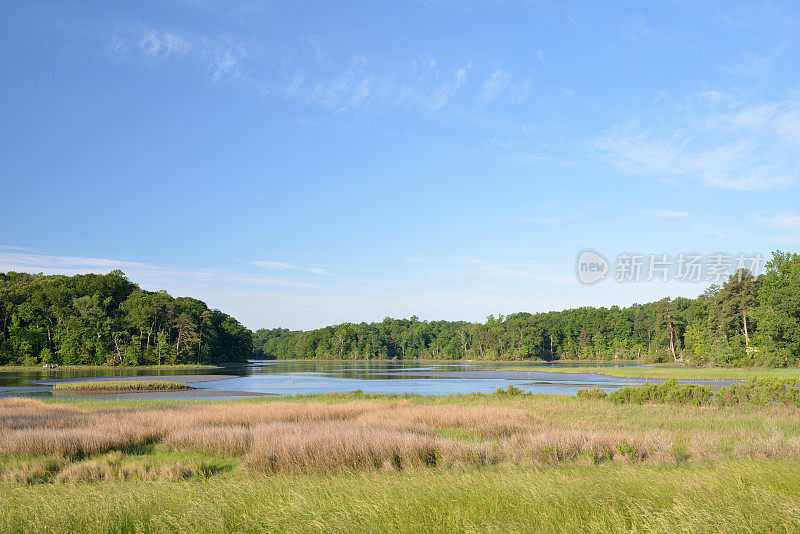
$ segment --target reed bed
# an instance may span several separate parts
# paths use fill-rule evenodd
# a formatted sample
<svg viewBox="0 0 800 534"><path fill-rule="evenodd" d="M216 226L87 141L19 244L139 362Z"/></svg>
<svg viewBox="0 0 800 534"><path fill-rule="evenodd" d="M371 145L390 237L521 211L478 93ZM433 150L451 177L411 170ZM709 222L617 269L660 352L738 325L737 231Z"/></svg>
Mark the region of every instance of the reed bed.
<svg viewBox="0 0 800 534"><path fill-rule="evenodd" d="M474 400L362 399L327 402L322 400L198 403L141 409L116 408L85 411L75 407L26 399L0 399L0 480L23 482L174 478L193 477L204 470L181 462L183 455L201 454L211 458L228 458L248 471L271 473L286 472L404 470L497 465L635 463L664 464L737 458L800 459L800 410L784 407L713 408L688 406L614 406L602 401L555 400L551 398L497 399L477 396ZM164 451L177 456L162 464L141 466L154 452ZM125 455L125 462L99 461L99 455ZM23 465L14 458L32 459Z"/></svg>

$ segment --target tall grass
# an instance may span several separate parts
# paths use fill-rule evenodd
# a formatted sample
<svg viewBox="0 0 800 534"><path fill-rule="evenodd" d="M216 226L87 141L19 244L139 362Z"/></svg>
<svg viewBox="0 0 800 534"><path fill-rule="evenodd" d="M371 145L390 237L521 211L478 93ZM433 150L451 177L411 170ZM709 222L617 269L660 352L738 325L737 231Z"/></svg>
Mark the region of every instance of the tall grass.
<svg viewBox="0 0 800 534"><path fill-rule="evenodd" d="M414 466L436 466L438 455L450 444L445 440L421 433L376 428L363 423L347 421L326 421L321 423L275 423L256 427L253 431L253 445L246 459L247 465L263 471L290 470L315 470L400 468Z"/></svg>
<svg viewBox="0 0 800 534"><path fill-rule="evenodd" d="M595 467L563 466L546 469L498 468L441 471L428 469L402 472L373 472L357 474L280 474L267 477L241 475L203 480L107 483L76 486L71 484L7 487L0 491L0 532L85 532L307 532L311 531L344 532L690 532L694 533L793 532L800 531L800 465L796 462L735 461L721 464L672 467L608 464Z"/></svg>

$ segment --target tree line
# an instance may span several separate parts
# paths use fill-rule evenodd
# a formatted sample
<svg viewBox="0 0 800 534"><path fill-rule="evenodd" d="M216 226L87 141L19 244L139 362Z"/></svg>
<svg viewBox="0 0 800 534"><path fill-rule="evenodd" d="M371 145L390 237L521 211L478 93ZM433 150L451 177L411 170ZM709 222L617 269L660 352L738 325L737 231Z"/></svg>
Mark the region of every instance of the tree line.
<svg viewBox="0 0 800 534"><path fill-rule="evenodd" d="M48 276L14 272L0 273L0 364L36 365L40 364L83 365L137 365L244 361L253 354L252 333L235 319L218 310L210 310L201 300L185 297L174 298L164 291L156 292L145 291L127 279L123 272L117 270L105 275Z"/></svg>
<svg viewBox="0 0 800 534"><path fill-rule="evenodd" d="M0 273L0 364L123 365L237 362L250 358L277 359L386 359L485 360L638 359L660 362L669 361L699 364L788 366L800 363L800 255L776 251L759 277L740 269L722 285L713 285L697 298L665 298L660 301L623 307L588 307L544 313L516 313L505 316L489 316L484 323L387 318L377 323L345 323L313 330L261 329L253 333L233 318L196 299L142 290L118 270L105 275L47 276L12 272Z"/></svg>
<svg viewBox="0 0 800 534"><path fill-rule="evenodd" d="M697 298L665 298L657 302L621 307L599 308L587 307L547 313L516 313L505 316L489 316L485 324L456 321L421 321L415 316L408 319L387 318L377 323L346 323L308 331L293 331L281 328L256 330L253 339L255 356L268 359L473 359L477 360L640 359L657 362L688 362L696 364L784 366L798 364L800 359L800 255L776 251L765 267L765 273L757 277L744 269L737 271L722 285L713 285Z"/></svg>

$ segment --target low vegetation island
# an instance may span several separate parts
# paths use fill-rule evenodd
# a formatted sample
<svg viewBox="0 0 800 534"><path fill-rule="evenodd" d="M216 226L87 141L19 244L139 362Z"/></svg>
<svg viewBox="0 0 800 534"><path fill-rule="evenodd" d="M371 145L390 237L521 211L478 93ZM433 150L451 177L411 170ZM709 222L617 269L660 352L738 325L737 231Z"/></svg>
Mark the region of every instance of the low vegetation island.
<svg viewBox="0 0 800 534"><path fill-rule="evenodd" d="M152 391L168 391L189 390L194 389L185 383L153 380L116 380L112 381L104 380L98 380L94 381L66 381L53 385L53 391L58 392L129 392Z"/></svg>

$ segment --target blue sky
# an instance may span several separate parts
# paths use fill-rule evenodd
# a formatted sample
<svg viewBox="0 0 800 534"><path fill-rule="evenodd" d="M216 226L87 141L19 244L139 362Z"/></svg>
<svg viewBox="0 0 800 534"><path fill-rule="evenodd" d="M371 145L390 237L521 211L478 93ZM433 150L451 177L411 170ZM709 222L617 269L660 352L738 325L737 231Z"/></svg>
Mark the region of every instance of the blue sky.
<svg viewBox="0 0 800 534"><path fill-rule="evenodd" d="M381 320L384 316L482 320L489 314L643 302L667 295L696 296L710 282L577 283L575 257L588 247L613 260L620 253L664 254L761 253L797 249L800 239L798 176L800 169L800 6L793 2L672 1L600 2L511 1L277 2L174 0L127 2L43 2L6 0L0 9L0 117L0 191L0 269L52 273L103 272L120 267L145 288L198 297L240 319L247 327L307 328L344 321Z"/></svg>

